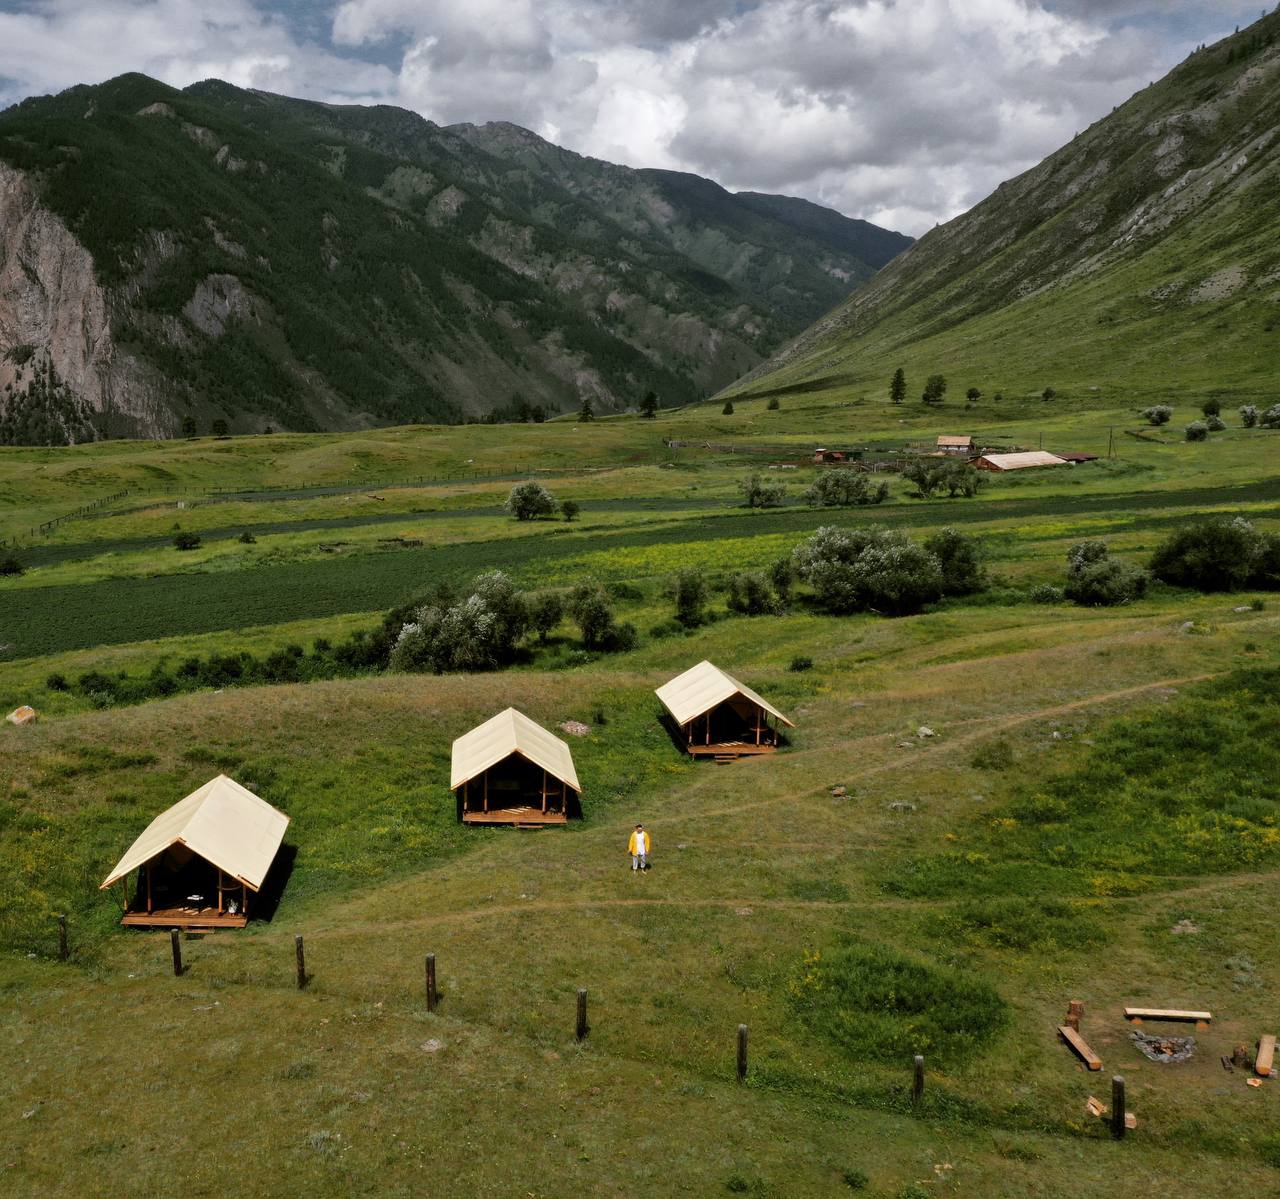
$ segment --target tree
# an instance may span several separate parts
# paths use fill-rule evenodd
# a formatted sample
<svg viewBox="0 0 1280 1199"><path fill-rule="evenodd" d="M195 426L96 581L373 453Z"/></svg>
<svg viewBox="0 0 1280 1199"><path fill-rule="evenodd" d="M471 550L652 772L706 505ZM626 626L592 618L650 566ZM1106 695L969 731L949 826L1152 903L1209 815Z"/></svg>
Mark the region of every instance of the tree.
<svg viewBox="0 0 1280 1199"><path fill-rule="evenodd" d="M768 580L761 572L741 572L732 576L729 581L727 606L733 612L750 616L781 613L782 604L771 588Z"/></svg>
<svg viewBox="0 0 1280 1199"><path fill-rule="evenodd" d="M708 590L705 578L700 570L693 568L681 572L676 576L673 587L674 619L686 628L693 628L705 623L706 617L705 607L708 596Z"/></svg>
<svg viewBox="0 0 1280 1199"><path fill-rule="evenodd" d="M802 501L810 506L833 507L844 507L859 506L882 503L889 495L889 485L883 479L873 484L868 475L849 469L828 469L820 472L815 481L803 494Z"/></svg>
<svg viewBox="0 0 1280 1199"><path fill-rule="evenodd" d="M935 374L928 377L922 397L922 402L932 405L938 405L943 404L947 387L947 382L944 376L940 374Z"/></svg>
<svg viewBox="0 0 1280 1199"><path fill-rule="evenodd" d="M172 542L176 548L181 551L188 551L197 548L201 545L201 537L196 533L187 531L177 533Z"/></svg>
<svg viewBox="0 0 1280 1199"><path fill-rule="evenodd" d="M1173 533L1157 547L1150 562L1151 573L1162 582L1206 592L1224 592L1254 586L1270 589L1280 585L1280 579L1275 578L1274 563L1280 548L1280 534L1263 534L1249 521L1240 517L1201 521Z"/></svg>
<svg viewBox="0 0 1280 1199"><path fill-rule="evenodd" d="M967 595L981 591L985 585L978 544L974 539L960 533L955 529L948 526L924 541L924 548L938 560L941 572L943 593L947 595Z"/></svg>
<svg viewBox="0 0 1280 1199"><path fill-rule="evenodd" d="M564 600L559 593L545 592L529 601L529 622L531 630L536 633L539 641L545 643L551 633L563 618L565 609Z"/></svg>
<svg viewBox="0 0 1280 1199"><path fill-rule="evenodd" d="M1224 431L1227 427L1225 422L1218 414L1210 414L1205 419L1205 424L1209 432L1219 432Z"/></svg>
<svg viewBox="0 0 1280 1199"><path fill-rule="evenodd" d="M927 499L940 490L946 490L950 497L963 496L971 499L986 482L985 474L966 461L930 457L916 459L903 472L903 478L915 484L917 498Z"/></svg>
<svg viewBox="0 0 1280 1199"><path fill-rule="evenodd" d="M1259 419L1259 412L1256 406L1252 405L1245 405L1240 407L1238 411L1243 427L1248 428L1253 428L1257 426Z"/></svg>
<svg viewBox="0 0 1280 1199"><path fill-rule="evenodd" d="M552 515L556 510L557 504L552 494L535 480L527 480L513 486L503 507L519 521L527 521L538 517Z"/></svg>
<svg viewBox="0 0 1280 1199"><path fill-rule="evenodd" d="M1112 606L1128 602L1145 594L1149 579L1147 572L1127 562L1110 558L1106 543L1097 539L1090 539L1072 546L1067 555L1068 569L1065 597L1082 606Z"/></svg>
<svg viewBox="0 0 1280 1199"><path fill-rule="evenodd" d="M889 397L892 403L901 405L904 401L907 393L907 382L903 368L899 367L895 371L890 382Z"/></svg>
<svg viewBox="0 0 1280 1199"><path fill-rule="evenodd" d="M728 399L725 403L722 409L722 415L734 415L734 406L732 400Z"/></svg>
<svg viewBox="0 0 1280 1199"><path fill-rule="evenodd" d="M1167 405L1155 405L1142 410L1141 414L1152 426L1159 426L1168 423L1173 414L1173 408Z"/></svg>
<svg viewBox="0 0 1280 1199"><path fill-rule="evenodd" d="M1047 402L1053 400L1057 395L1056 390L1052 387L1046 387L1042 393L1042 400Z"/></svg>
<svg viewBox="0 0 1280 1199"><path fill-rule="evenodd" d="M743 495L747 508L771 508L781 506L785 497L785 489L780 482L765 479L757 473L753 473L739 483L739 488Z"/></svg>
<svg viewBox="0 0 1280 1199"><path fill-rule="evenodd" d="M616 624L608 596L598 584L582 583L573 589L566 608L580 628L584 649L609 652L627 650L634 647L637 637L635 627L628 623Z"/></svg>
<svg viewBox="0 0 1280 1199"><path fill-rule="evenodd" d="M189 414L183 418L181 428L182 436L189 438L194 438L197 434L197 425L193 415Z"/></svg>
<svg viewBox="0 0 1280 1199"><path fill-rule="evenodd" d="M14 555L10 554L0 560L0 576L16 576L21 575L25 570L20 562Z"/></svg>
<svg viewBox="0 0 1280 1199"><path fill-rule="evenodd" d="M1201 406L1201 411L1205 417L1215 416L1219 416L1221 412L1221 402L1216 398L1209 398L1204 401Z"/></svg>
<svg viewBox="0 0 1280 1199"><path fill-rule="evenodd" d="M565 500L560 503L560 512L563 518L567 522L572 522L578 515L580 511L580 506L577 502L570 500Z"/></svg>
<svg viewBox="0 0 1280 1199"><path fill-rule="evenodd" d="M1185 426L1184 431L1185 440L1189 442L1197 442L1206 440L1209 432L1209 426L1203 421L1194 421Z"/></svg>
<svg viewBox="0 0 1280 1199"><path fill-rule="evenodd" d="M768 411L778 411L780 408L780 402L778 396L771 396L766 406Z"/></svg>
<svg viewBox="0 0 1280 1199"><path fill-rule="evenodd" d="M1273 429L1280 428L1280 403L1270 408L1259 417L1259 423L1261 427Z"/></svg>
<svg viewBox="0 0 1280 1199"><path fill-rule="evenodd" d="M906 615L919 612L924 605L941 597L943 590L942 572L937 558L896 530L869 528L853 530L823 527L793 551L792 560L796 573L812 585L818 605L836 614L867 610L886 615Z"/></svg>
<svg viewBox="0 0 1280 1199"><path fill-rule="evenodd" d="M427 602L401 627L389 656L392 669L441 673L448 670L475 671L496 669L513 661L530 622L529 604L506 573L494 570L475 577L467 595L456 603Z"/></svg>
<svg viewBox="0 0 1280 1199"><path fill-rule="evenodd" d="M981 397L982 393L978 388L971 386L966 393L966 398L970 403L974 403Z"/></svg>
<svg viewBox="0 0 1280 1199"><path fill-rule="evenodd" d="M214 437L227 437L229 433L229 429L228 422L222 418L218 418L211 422L211 432Z"/></svg>
<svg viewBox="0 0 1280 1199"><path fill-rule="evenodd" d="M658 400L656 394L653 390L648 390L640 404L640 412L643 417L647 419L655 419L658 409Z"/></svg>
<svg viewBox="0 0 1280 1199"><path fill-rule="evenodd" d="M594 421L595 418L590 395L584 395L579 415L580 422L585 423Z"/></svg>

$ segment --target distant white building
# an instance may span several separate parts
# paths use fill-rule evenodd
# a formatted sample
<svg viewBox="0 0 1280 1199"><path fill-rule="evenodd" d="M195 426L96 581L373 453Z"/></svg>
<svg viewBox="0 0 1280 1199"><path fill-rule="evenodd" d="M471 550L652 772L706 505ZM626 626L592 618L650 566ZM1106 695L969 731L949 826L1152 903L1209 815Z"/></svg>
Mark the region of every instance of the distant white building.
<svg viewBox="0 0 1280 1199"><path fill-rule="evenodd" d="M992 471L1005 471L1041 467L1072 465L1067 460L1045 451L1038 450L1013 453L1000 453L986 454L978 458L974 464L981 469Z"/></svg>

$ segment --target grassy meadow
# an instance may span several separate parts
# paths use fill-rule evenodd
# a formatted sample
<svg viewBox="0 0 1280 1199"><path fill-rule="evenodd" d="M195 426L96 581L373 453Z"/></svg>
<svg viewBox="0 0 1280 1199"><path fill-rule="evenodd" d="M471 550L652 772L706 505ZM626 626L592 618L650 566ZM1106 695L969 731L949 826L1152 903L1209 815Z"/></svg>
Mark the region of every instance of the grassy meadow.
<svg viewBox="0 0 1280 1199"><path fill-rule="evenodd" d="M1103 536L1117 555L1143 563L1166 532L1206 512L1238 513L1280 529L1279 434L1233 428L1199 445L1126 436L1139 419L1115 404L925 410L834 392L747 403L596 422L0 451L0 538L129 487L114 507L19 546L25 574L0 579L0 707L33 702L43 719L0 733L0 1044L9 1067L0 1088L0 1194L97 1194L108 1177L154 1195L370 1194L840 1196L1218 1196L1227 1178L1259 1195L1280 1186L1275 1080L1253 1089L1218 1059L1276 1029L1273 912L1280 895L1280 597L1256 593L1205 596L1156 585L1144 599L1110 610L1030 602L1035 584L1061 583L1071 543ZM585 655L567 622L514 669L485 675L381 675L193 692L139 704L103 703L47 686L52 673L140 676L185 658L340 640L416 591L496 566L533 588L564 588L588 576L614 584L617 614L641 630L633 651ZM97 886L147 819L221 770L289 813L288 879L271 920L183 942L187 972L172 976L167 935L120 931L118 898ZM923 536L952 524L982 541L991 589L902 619L828 616L799 603L781 617L728 615L720 582L731 570L767 566L820 525L871 522ZM954 431L1050 449L1103 452L1115 426L1115 458L990 482L976 499L915 500L897 477L884 506L816 511L797 501L812 469L785 471L789 503L763 512L736 507L737 481L769 457L665 446L662 439L795 445L888 444ZM510 703L550 727L578 719L590 732L570 740L585 792L582 824L536 832L458 827L447 780L451 739ZM660 726L653 687L708 656L790 713L797 727L783 753L726 767L688 762ZM1124 1004L1213 1010L1190 1063L1160 1066L1137 1055L1120 1012ZM500 510L510 480L422 479L519 468L559 470L548 486L583 505L579 521L515 522ZM694 563L712 576L715 621L688 633L668 630L670 575ZM1120 1144L1084 1108L1123 1073L1139 1126ZM1105 1064L1089 1075L1054 1035L1071 999L1085 1000L1084 1034ZM638 819L653 833L653 870L632 875L625 840ZM443 1002L428 1015L421 978L424 953L437 954ZM749 1080L733 1079L737 1024L750 1026ZM929 1071L923 1104L910 1105L911 1057L922 1051ZM590 990L590 1038L572 1036L576 988ZM302 933L312 980L294 988L293 935ZM69 913L71 961L57 961L56 912ZM198 550L173 549L174 525L203 536Z"/></svg>

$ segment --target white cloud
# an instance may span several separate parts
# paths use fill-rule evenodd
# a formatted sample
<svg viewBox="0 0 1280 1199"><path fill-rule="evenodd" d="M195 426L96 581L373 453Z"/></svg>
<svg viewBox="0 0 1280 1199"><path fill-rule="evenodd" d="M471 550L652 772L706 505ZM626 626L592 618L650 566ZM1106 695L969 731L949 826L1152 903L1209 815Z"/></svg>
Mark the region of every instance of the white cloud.
<svg viewBox="0 0 1280 1199"><path fill-rule="evenodd" d="M288 11L244 0L35 0L16 12L0 12L0 86L10 99L139 69L179 86L212 75L243 85L331 100L363 99L402 104L440 122L510 119L583 153L635 165L690 169L733 187L801 195L915 233L970 206L1002 180L1033 164L1185 55L1190 46L1257 12L1237 0L519 0L343 0L332 5L327 35L304 35Z"/></svg>

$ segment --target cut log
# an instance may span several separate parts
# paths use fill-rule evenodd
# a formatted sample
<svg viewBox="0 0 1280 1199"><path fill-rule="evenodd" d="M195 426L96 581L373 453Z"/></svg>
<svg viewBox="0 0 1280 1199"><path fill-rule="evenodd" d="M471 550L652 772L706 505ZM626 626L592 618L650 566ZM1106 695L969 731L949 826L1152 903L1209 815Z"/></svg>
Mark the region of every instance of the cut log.
<svg viewBox="0 0 1280 1199"><path fill-rule="evenodd" d="M1276 1045L1276 1035L1268 1034L1262 1036L1259 1041L1258 1050L1254 1068L1256 1073L1262 1077L1270 1077L1273 1072L1273 1063Z"/></svg>
<svg viewBox="0 0 1280 1199"><path fill-rule="evenodd" d="M1096 1071L1101 1070L1103 1064L1079 1033L1068 1025L1058 1027L1058 1033L1081 1059L1090 1071Z"/></svg>
<svg viewBox="0 0 1280 1199"><path fill-rule="evenodd" d="M1146 1020L1193 1022L1200 1024L1208 1024L1212 1019L1211 1012L1204 1011L1169 1009L1152 1009L1132 1007L1124 1007L1124 1015L1127 1020L1138 1022Z"/></svg>

